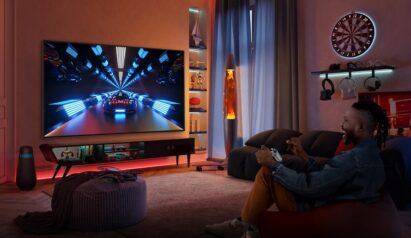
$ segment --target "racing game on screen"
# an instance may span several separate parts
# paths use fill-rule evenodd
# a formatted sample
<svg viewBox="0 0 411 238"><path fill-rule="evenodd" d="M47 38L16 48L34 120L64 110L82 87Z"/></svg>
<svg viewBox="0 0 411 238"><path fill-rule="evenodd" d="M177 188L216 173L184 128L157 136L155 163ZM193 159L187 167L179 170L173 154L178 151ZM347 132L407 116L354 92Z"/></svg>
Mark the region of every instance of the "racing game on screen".
<svg viewBox="0 0 411 238"><path fill-rule="evenodd" d="M170 131L179 131L184 130L184 54L183 50L154 49L139 47L47 41L43 41L43 74L44 78L43 113L43 132L45 137L89 135L123 133L136 133Z"/></svg>

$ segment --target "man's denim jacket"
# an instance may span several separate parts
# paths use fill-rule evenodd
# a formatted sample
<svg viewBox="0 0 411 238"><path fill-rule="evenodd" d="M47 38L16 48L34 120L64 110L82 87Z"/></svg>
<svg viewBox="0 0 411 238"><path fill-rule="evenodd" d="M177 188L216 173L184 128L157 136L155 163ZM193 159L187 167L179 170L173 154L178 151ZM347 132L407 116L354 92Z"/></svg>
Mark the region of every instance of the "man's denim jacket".
<svg viewBox="0 0 411 238"><path fill-rule="evenodd" d="M317 207L333 201L343 200L358 199L369 201L377 199L381 188L385 180L384 166L380 157L377 145L375 139L368 139L359 143L351 150L335 156L329 160L322 168L315 170L316 165L314 160L310 159L306 171L302 172L298 172L279 164L273 167L272 173L273 179L295 194L299 209L305 209L311 207Z"/></svg>

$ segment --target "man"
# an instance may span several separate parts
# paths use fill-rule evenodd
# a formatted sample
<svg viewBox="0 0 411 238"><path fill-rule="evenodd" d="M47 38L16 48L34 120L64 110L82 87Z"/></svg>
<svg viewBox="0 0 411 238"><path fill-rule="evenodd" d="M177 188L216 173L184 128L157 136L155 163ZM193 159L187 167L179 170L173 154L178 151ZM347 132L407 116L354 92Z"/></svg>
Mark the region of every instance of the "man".
<svg viewBox="0 0 411 238"><path fill-rule="evenodd" d="M263 146L255 155L258 163L263 165L256 176L254 184L243 208L241 217L221 223L206 226L206 231L220 237L259 237L258 230L258 220L262 213L275 202L279 210L292 211L302 211L313 207L317 207L340 200L348 200L357 199L367 201L374 201L378 199L379 193L385 179L384 168L379 155L379 146L384 142L387 135L388 121L382 109L375 103L369 101L355 102L345 114L341 127L344 133L343 138L345 143L354 145L353 149L329 159L325 165L321 166L308 156L302 147L298 138L293 138L286 142L291 145L293 153L305 162L304 170L298 172L285 166L273 159L270 150ZM378 131L375 139L374 130Z"/></svg>

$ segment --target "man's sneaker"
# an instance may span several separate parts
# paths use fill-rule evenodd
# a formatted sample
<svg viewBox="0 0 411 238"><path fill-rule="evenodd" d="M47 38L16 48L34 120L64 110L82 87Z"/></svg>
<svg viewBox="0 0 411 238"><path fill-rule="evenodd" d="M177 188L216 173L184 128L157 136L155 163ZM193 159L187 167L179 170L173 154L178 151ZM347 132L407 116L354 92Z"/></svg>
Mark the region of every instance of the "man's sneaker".
<svg viewBox="0 0 411 238"><path fill-rule="evenodd" d="M242 237L243 238L260 238L260 234L259 234L258 230L252 230L248 229L244 234Z"/></svg>
<svg viewBox="0 0 411 238"><path fill-rule="evenodd" d="M211 225L207 225L204 230L211 234L222 238L240 238L247 230L247 226L238 219L237 218L235 219Z"/></svg>

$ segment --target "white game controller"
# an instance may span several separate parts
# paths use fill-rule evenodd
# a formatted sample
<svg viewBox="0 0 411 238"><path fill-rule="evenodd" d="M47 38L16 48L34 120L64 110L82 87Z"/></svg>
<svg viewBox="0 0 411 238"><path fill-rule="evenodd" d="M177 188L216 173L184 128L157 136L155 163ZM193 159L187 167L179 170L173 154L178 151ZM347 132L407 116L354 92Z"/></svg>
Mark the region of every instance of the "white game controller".
<svg viewBox="0 0 411 238"><path fill-rule="evenodd" d="M277 149L273 148L269 149L271 150L272 157L278 162L281 162L282 160L282 158L280 154Z"/></svg>

